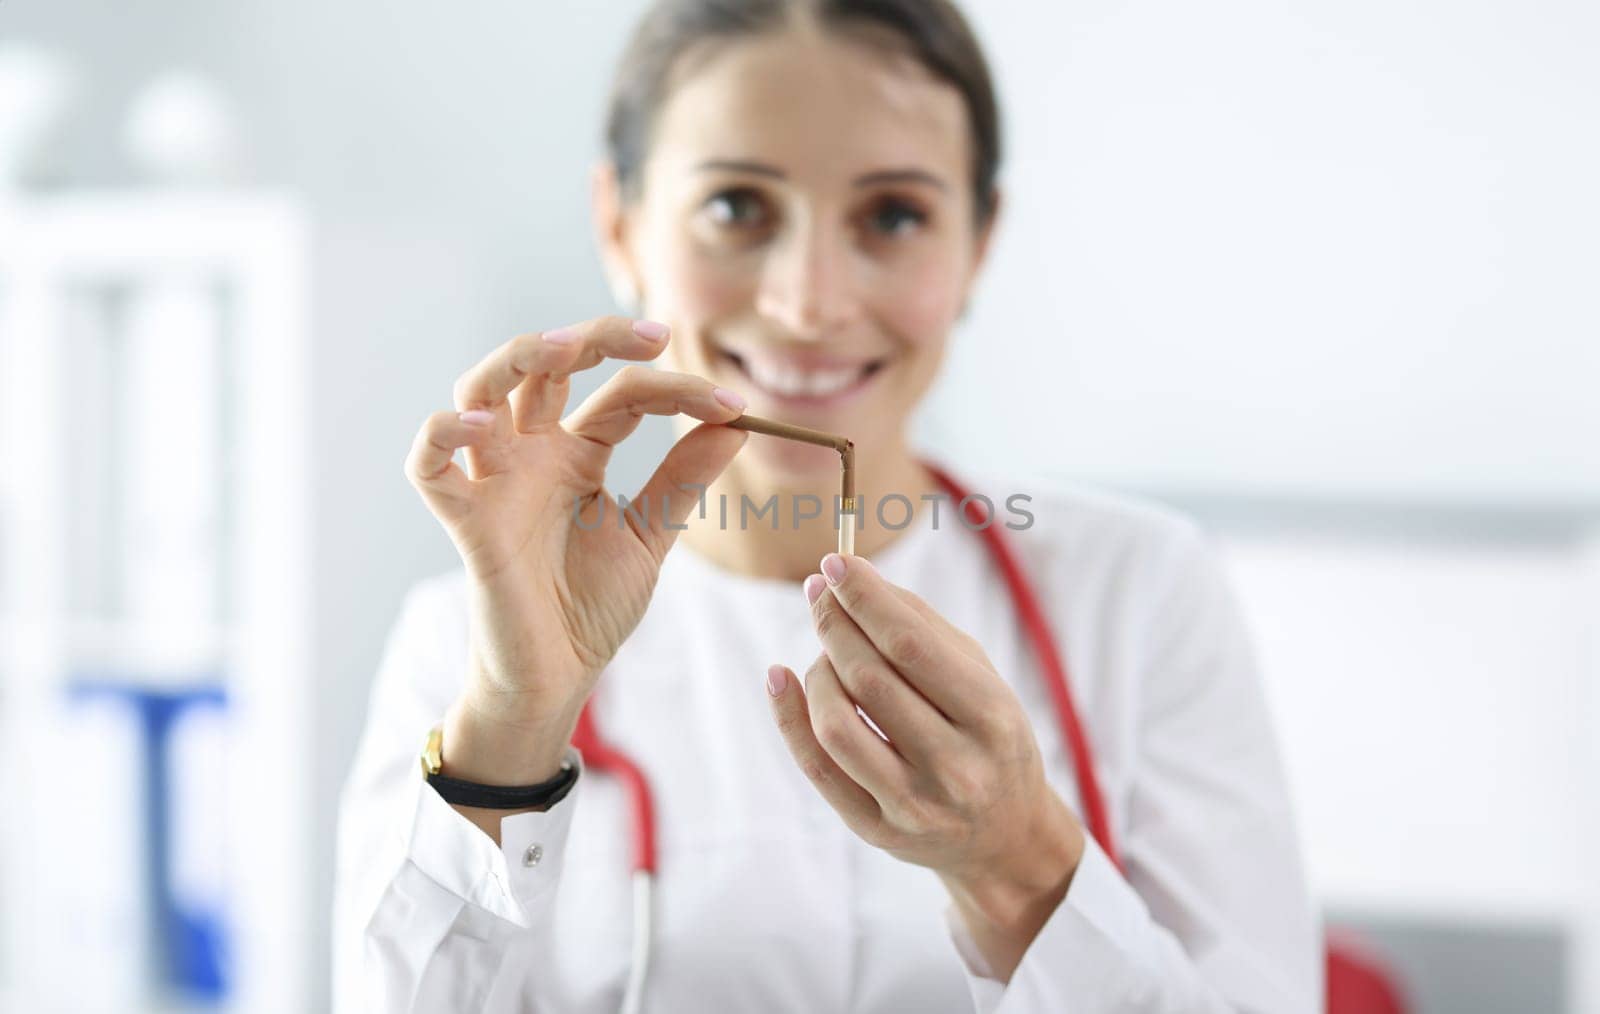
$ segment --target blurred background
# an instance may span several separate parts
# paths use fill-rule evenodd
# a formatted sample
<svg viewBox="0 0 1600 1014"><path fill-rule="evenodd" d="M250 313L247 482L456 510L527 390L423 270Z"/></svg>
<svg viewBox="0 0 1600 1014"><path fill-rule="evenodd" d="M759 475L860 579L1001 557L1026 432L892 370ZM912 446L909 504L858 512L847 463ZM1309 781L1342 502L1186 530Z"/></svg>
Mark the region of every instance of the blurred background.
<svg viewBox="0 0 1600 1014"><path fill-rule="evenodd" d="M1217 539L1257 637L1295 793L1302 838L1330 931L1374 957L1416 1011L1600 1012L1600 643L1600 61L1600 7L1582 0L1384 0L1046 5L990 0L968 5L999 78L1008 127L1005 215L992 264L922 423L924 442L950 461L1152 495L1200 518ZM334 815L384 637L410 582L456 565L453 549L403 478L401 463L422 417L449 402L453 378L507 336L612 310L589 235L587 191L610 69L641 2L426 5L411 2L4 0L0 9L0 713L8 774L0 837L0 1010L317 1010L327 1007ZM668 438L658 426L619 453L616 488L639 483ZM1024 425L1051 433L1045 441L1011 440Z"/></svg>

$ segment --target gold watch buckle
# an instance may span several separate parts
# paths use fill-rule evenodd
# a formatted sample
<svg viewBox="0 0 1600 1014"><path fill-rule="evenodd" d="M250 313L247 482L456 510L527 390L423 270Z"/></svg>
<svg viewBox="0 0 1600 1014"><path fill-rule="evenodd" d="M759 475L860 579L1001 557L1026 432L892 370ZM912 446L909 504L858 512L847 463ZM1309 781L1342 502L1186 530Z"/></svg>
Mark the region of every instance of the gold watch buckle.
<svg viewBox="0 0 1600 1014"><path fill-rule="evenodd" d="M429 732L420 756L421 767L425 776L437 775L442 767L442 726L435 726Z"/></svg>

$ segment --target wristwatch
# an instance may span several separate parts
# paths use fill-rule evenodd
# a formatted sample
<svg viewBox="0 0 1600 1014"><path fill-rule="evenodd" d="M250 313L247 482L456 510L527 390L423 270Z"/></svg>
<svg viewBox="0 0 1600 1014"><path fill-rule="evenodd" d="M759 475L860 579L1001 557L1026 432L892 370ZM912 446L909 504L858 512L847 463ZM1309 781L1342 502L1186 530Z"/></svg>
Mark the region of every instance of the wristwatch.
<svg viewBox="0 0 1600 1014"><path fill-rule="evenodd" d="M578 768L570 754L563 759L560 772L549 780L528 786L493 786L462 780L441 774L442 762L442 726L436 726L429 731L420 759L425 780L450 804L499 809L545 809L561 801L571 790L578 778Z"/></svg>

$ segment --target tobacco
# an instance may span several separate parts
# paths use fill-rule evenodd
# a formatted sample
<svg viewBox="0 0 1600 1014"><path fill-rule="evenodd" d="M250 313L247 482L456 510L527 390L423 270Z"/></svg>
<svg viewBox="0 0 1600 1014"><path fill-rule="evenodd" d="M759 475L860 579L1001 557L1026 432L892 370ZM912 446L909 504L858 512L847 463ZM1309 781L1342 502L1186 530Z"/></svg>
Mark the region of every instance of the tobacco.
<svg viewBox="0 0 1600 1014"><path fill-rule="evenodd" d="M748 415L743 415L726 424L733 428L836 449L841 457L841 512L838 547L839 555L853 555L857 505L853 442L844 437L809 428Z"/></svg>

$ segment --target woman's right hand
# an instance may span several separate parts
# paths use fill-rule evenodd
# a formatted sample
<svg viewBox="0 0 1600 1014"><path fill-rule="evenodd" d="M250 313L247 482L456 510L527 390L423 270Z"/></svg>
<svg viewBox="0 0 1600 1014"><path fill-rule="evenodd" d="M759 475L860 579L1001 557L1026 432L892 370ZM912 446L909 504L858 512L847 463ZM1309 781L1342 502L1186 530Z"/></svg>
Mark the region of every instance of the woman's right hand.
<svg viewBox="0 0 1600 1014"><path fill-rule="evenodd" d="M610 358L648 362L665 349L665 326L607 316L558 330L513 337L457 380L454 393L456 412L437 412L424 423L407 458L406 473L449 534L465 564L470 586L469 669L464 689L446 717L444 763L450 775L489 784L532 784L554 776L595 680L643 615L677 527L699 503L699 494L730 462L748 434L722 425L700 425L675 444L634 502L643 506L622 515L604 485L605 467L614 446L634 431L644 416L684 413L712 424L731 422L743 410L743 399L700 378L630 365L620 370L563 421L571 375ZM457 449L464 450L465 472L451 460Z"/></svg>

